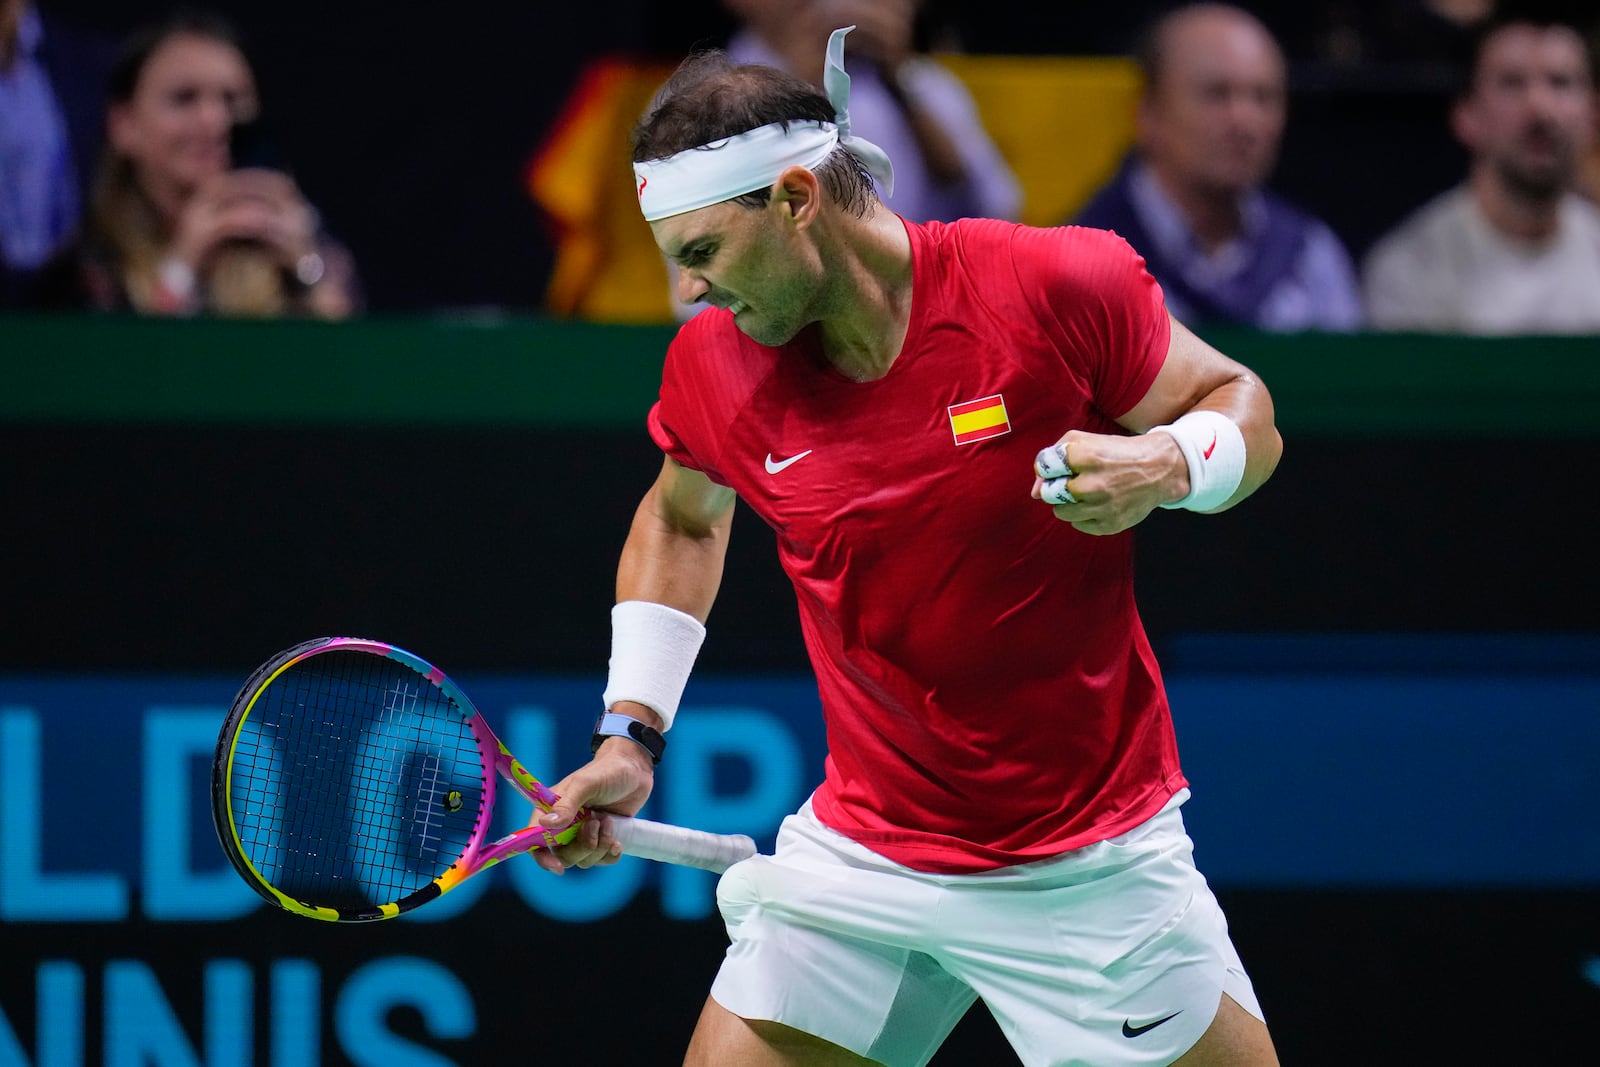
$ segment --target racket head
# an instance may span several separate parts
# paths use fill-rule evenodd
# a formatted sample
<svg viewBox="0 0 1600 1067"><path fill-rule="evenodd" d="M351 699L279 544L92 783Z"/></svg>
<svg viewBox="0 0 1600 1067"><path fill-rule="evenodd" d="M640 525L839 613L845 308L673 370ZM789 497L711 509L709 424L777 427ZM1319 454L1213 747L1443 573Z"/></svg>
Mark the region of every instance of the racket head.
<svg viewBox="0 0 1600 1067"><path fill-rule="evenodd" d="M286 649L259 666L238 692L220 732L212 770L213 819L222 848L240 875L269 903L300 916L335 922L364 922L393 917L435 898L473 873L494 811L498 754L505 751L464 693L440 670L416 655L379 640L325 636Z"/></svg>

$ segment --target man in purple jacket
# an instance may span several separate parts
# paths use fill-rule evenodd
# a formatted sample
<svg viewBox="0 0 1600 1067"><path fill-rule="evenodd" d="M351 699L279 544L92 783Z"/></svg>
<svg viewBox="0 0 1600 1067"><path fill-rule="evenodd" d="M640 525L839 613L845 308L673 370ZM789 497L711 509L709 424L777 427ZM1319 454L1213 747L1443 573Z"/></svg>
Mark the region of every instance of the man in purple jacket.
<svg viewBox="0 0 1600 1067"><path fill-rule="evenodd" d="M1137 145L1117 173L1072 222L1116 231L1143 255L1176 317L1195 324L1226 323L1276 331L1358 329L1363 319L1356 271L1346 248L1327 225L1262 186L1276 161L1285 121L1287 96L1284 58L1274 37L1253 15L1227 4L1202 3L1185 6L1160 18L1148 31L1138 54L1146 82L1139 109Z"/></svg>

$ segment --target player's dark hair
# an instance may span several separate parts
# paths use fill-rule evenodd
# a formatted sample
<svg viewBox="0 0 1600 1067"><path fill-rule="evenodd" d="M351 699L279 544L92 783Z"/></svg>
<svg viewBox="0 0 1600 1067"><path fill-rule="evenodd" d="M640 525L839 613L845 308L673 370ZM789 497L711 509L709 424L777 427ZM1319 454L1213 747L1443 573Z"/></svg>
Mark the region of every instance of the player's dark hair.
<svg viewBox="0 0 1600 1067"><path fill-rule="evenodd" d="M798 121L835 121L834 108L825 94L803 79L766 65L736 64L722 50L708 49L691 53L658 90L631 134L632 158L636 163L655 160L771 124ZM860 217L866 214L873 200L872 180L859 158L839 147L815 171L831 199ZM762 206L770 199L770 189L764 188L733 199L747 206Z"/></svg>

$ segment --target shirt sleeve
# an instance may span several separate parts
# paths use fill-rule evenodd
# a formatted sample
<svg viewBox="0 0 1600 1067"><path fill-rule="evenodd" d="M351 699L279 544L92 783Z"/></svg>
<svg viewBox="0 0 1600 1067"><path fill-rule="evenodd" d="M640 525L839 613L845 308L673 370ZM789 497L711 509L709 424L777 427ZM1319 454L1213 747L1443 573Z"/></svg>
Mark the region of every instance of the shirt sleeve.
<svg viewBox="0 0 1600 1067"><path fill-rule="evenodd" d="M1146 395L1165 361L1171 338L1171 323L1160 286L1147 269L1144 258L1121 236L1106 230L1076 226L1018 230L1018 268L1063 356L1089 383L1095 406L1113 420L1131 410Z"/></svg>
<svg viewBox="0 0 1600 1067"><path fill-rule="evenodd" d="M718 432L713 415L715 393L708 393L705 383L717 381L716 377L696 373L694 368L707 341L704 331L699 329L695 319L681 328L667 350L658 399L647 415L647 429L654 443L680 465L699 471L719 484L728 484L716 465Z"/></svg>

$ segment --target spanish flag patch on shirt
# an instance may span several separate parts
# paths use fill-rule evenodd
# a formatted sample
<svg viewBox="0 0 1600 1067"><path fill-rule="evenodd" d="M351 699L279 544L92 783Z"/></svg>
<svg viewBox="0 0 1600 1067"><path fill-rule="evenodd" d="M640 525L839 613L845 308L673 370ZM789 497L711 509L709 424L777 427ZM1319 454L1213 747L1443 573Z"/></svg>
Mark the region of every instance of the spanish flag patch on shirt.
<svg viewBox="0 0 1600 1067"><path fill-rule="evenodd" d="M960 445L977 442L1009 433L1011 429L1002 394L993 395L949 406L948 411L955 444Z"/></svg>

